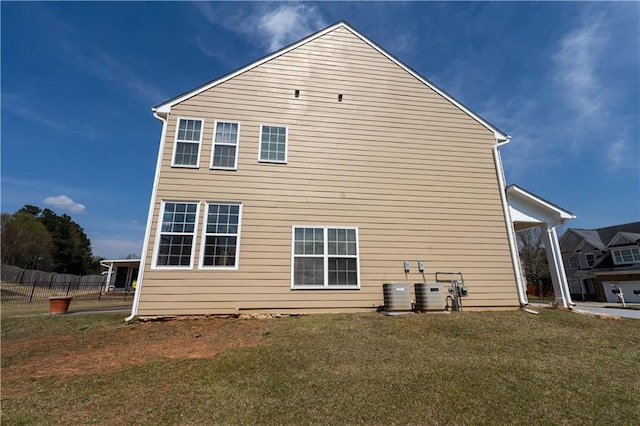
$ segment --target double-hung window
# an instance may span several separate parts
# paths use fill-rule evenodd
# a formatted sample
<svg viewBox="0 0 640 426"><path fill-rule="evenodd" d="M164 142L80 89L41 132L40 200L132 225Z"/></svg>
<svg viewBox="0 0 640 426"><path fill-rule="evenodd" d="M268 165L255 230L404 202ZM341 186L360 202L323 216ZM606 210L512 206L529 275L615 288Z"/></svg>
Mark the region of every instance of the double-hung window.
<svg viewBox="0 0 640 426"><path fill-rule="evenodd" d="M596 258L594 254L592 253L587 253L585 254L585 258L588 267L593 267L595 263Z"/></svg>
<svg viewBox="0 0 640 426"><path fill-rule="evenodd" d="M359 266L357 228L300 227L293 227L293 247L292 288L359 288Z"/></svg>
<svg viewBox="0 0 640 426"><path fill-rule="evenodd" d="M636 247L629 247L625 248L617 249L612 249L614 264L619 265L624 264L635 263L640 262L640 249Z"/></svg>
<svg viewBox="0 0 640 426"><path fill-rule="evenodd" d="M207 207L205 228L203 232L202 245L201 268L224 268L237 269L238 265L240 224L241 220L241 204L217 203L208 203Z"/></svg>
<svg viewBox="0 0 640 426"><path fill-rule="evenodd" d="M194 237L196 230L198 207L198 203L194 202L164 202L159 226L160 230L159 240L157 244L156 266L163 267L192 267L193 251Z"/></svg>
<svg viewBox="0 0 640 426"><path fill-rule="evenodd" d="M201 148L203 120L199 119L183 118L179 118L174 147L173 166L194 167L198 167L200 148Z"/></svg>
<svg viewBox="0 0 640 426"><path fill-rule="evenodd" d="M568 269L578 269L580 268L577 256L575 255L569 255L565 260L565 267Z"/></svg>
<svg viewBox="0 0 640 426"><path fill-rule="evenodd" d="M272 125L261 125L260 144L259 161L263 162L286 163L287 161L287 127Z"/></svg>
<svg viewBox="0 0 640 426"><path fill-rule="evenodd" d="M239 133L239 123L235 122L225 122L217 121L215 125L211 168L233 170L237 169L237 152Z"/></svg>

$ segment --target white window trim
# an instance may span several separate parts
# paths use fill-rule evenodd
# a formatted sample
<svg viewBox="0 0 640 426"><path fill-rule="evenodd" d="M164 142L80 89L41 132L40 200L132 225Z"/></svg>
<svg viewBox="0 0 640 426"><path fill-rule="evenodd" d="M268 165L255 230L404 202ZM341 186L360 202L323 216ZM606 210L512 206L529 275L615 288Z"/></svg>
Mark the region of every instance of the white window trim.
<svg viewBox="0 0 640 426"><path fill-rule="evenodd" d="M237 121L229 120L215 120L213 130L212 141L212 145L210 165L210 169L215 170L237 170L239 151L240 131L241 123ZM234 165L233 167L221 167L213 165L215 150L216 145L227 146L235 146L236 150ZM237 137L235 145L227 143L216 143L215 139L216 135L217 127L218 123L228 123L237 125Z"/></svg>
<svg viewBox="0 0 640 426"><path fill-rule="evenodd" d="M174 270L180 270L193 269L195 256L196 238L198 234L198 230L197 227L199 222L200 202L191 200L162 200L157 220L156 227L155 243L154 244L153 257L151 269ZM194 224L193 238L190 262L189 266L169 265L158 265L157 263L160 243L162 232L162 216L164 213L166 203L179 203L196 204L196 216Z"/></svg>
<svg viewBox="0 0 640 426"><path fill-rule="evenodd" d="M348 226L341 226L337 225L333 226L309 225L293 225L291 237L291 290L360 290L361 286L360 259L359 232L358 227ZM296 286L294 282L295 266L295 230L302 228L319 228L323 229L323 238L324 250L323 257L324 281L324 285L314 285ZM357 286L342 285L340 286L328 284L328 263L329 257L336 257L328 255L328 229L342 229L355 230L356 246ZM308 255L306 257L320 257L315 255ZM298 257L305 257L304 254Z"/></svg>
<svg viewBox="0 0 640 426"><path fill-rule="evenodd" d="M567 256L565 265L567 269L572 270L576 269L580 269L580 264L579 260L577 256L573 254L572 254L568 256ZM575 267L572 266L571 261L575 261Z"/></svg>
<svg viewBox="0 0 640 426"><path fill-rule="evenodd" d="M205 209L203 215L200 248L199 263L198 268L204 270L238 270L239 268L241 232L243 205L241 202L217 201L207 201L205 204ZM209 204L232 205L239 205L238 223L238 227L236 245L235 266L208 266L204 265L204 255L207 232L206 231Z"/></svg>
<svg viewBox="0 0 640 426"><path fill-rule="evenodd" d="M615 265L626 265L640 262L640 256L637 254L633 254L633 250L640 252L640 246L625 246L621 247L611 248L611 254ZM621 252L624 251L630 251L633 260L630 262L625 261L619 262L616 258L616 252Z"/></svg>
<svg viewBox="0 0 640 426"><path fill-rule="evenodd" d="M288 160L288 148L289 130L288 126L280 124L276 124L262 123L260 124L259 133L258 160L259 163L261 163L287 164ZM265 160L261 159L261 153L262 149L261 149L263 141L262 139L263 131L264 126L277 127L284 128L286 133L285 138L285 156L284 161L270 160Z"/></svg>
<svg viewBox="0 0 640 426"><path fill-rule="evenodd" d="M199 166L201 156L202 144L204 134L205 124L205 118L193 117L178 116L176 119L173 149L171 159L171 167L196 169L200 167ZM191 165L177 164L175 162L177 146L178 142L195 143L194 141L178 141L178 137L180 122L182 120L195 120L201 122L201 126L200 137L198 143L198 151L197 160L195 165Z"/></svg>
<svg viewBox="0 0 640 426"><path fill-rule="evenodd" d="M592 268L594 266L597 259L596 260L596 255L593 253L585 253L585 261L588 268ZM593 261L592 259L591 266L590 264L589 257L592 257Z"/></svg>

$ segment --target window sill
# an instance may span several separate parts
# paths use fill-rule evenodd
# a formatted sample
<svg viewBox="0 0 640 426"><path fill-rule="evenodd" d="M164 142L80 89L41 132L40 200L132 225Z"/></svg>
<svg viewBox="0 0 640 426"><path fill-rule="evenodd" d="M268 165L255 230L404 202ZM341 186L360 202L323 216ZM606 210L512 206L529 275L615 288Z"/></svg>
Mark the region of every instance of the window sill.
<svg viewBox="0 0 640 426"><path fill-rule="evenodd" d="M197 169L200 167L196 165L188 165L172 164L171 167L174 168L178 168L193 169Z"/></svg>
<svg viewBox="0 0 640 426"><path fill-rule="evenodd" d="M360 286L349 286L345 285L337 286L312 286L308 285L310 286L293 286L292 285L291 290L323 290L327 291L334 290L360 290Z"/></svg>
<svg viewBox="0 0 640 426"><path fill-rule="evenodd" d="M150 268L153 270L193 270L193 266L191 265L187 266L167 265L155 265Z"/></svg>
<svg viewBox="0 0 640 426"><path fill-rule="evenodd" d="M267 160L258 160L258 163L273 164L282 164L286 165L287 163L287 161L283 161Z"/></svg>
<svg viewBox="0 0 640 426"><path fill-rule="evenodd" d="M238 266L199 266L198 270L209 271L216 271L214 270L221 271L238 271Z"/></svg>

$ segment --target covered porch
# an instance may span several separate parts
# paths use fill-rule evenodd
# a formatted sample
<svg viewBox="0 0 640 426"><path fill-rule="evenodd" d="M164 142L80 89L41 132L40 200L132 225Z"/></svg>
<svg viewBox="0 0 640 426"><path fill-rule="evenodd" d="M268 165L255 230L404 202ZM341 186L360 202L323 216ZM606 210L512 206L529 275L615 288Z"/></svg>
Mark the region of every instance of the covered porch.
<svg viewBox="0 0 640 426"><path fill-rule="evenodd" d="M101 273L106 276L105 283L105 291L130 291L136 288L134 284L137 279L140 265L140 259L122 259L120 260L101 260L100 265L107 270Z"/></svg>
<svg viewBox="0 0 640 426"><path fill-rule="evenodd" d="M548 264L554 291L554 301L560 307L568 308L574 305L565 272L560 248L558 240L557 229L570 219L574 219L575 215L548 201L516 185L511 185L506 188L507 197L512 224L515 232L537 227L541 229ZM522 293L526 295L526 279L519 258L517 263L519 270L515 272L522 278Z"/></svg>

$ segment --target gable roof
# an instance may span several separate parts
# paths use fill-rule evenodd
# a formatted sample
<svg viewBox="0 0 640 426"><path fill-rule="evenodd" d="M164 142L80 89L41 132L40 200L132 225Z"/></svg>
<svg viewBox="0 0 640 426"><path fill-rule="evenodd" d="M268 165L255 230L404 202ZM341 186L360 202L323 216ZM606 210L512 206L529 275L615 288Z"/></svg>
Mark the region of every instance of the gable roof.
<svg viewBox="0 0 640 426"><path fill-rule="evenodd" d="M610 247L616 246L627 245L636 243L640 242L640 233L628 232L621 231L616 234L614 238L609 242L607 246Z"/></svg>
<svg viewBox="0 0 640 426"><path fill-rule="evenodd" d="M512 219L518 231L531 227L531 224L535 224L543 222L557 224L563 223L576 217L574 214L547 200L515 184L511 184L505 189L507 196Z"/></svg>
<svg viewBox="0 0 640 426"><path fill-rule="evenodd" d="M506 134L455 99L455 98L447 93L406 65L389 53L357 31L343 20L306 37L239 69L166 101L152 108L153 113L170 113L172 105L173 106L235 77L288 52L304 44L314 40L339 28L345 29L366 43L371 47L389 59L402 69L430 88L450 102L484 127L493 132L497 142L502 142L509 141L510 137Z"/></svg>
<svg viewBox="0 0 640 426"><path fill-rule="evenodd" d="M585 242L598 249L603 250L613 244L616 244L618 239L625 238L630 241L638 242L640 239L640 222L629 223L594 229L588 229L570 228L562 235L561 240L566 239L568 235L572 233L583 239L576 247L574 251L579 251L583 246Z"/></svg>
<svg viewBox="0 0 640 426"><path fill-rule="evenodd" d="M578 229L573 229L573 228L568 231L572 231L584 240L580 244L576 249L577 250L581 248L584 242L586 242L598 249L604 249L605 245L597 231L598 230Z"/></svg>

